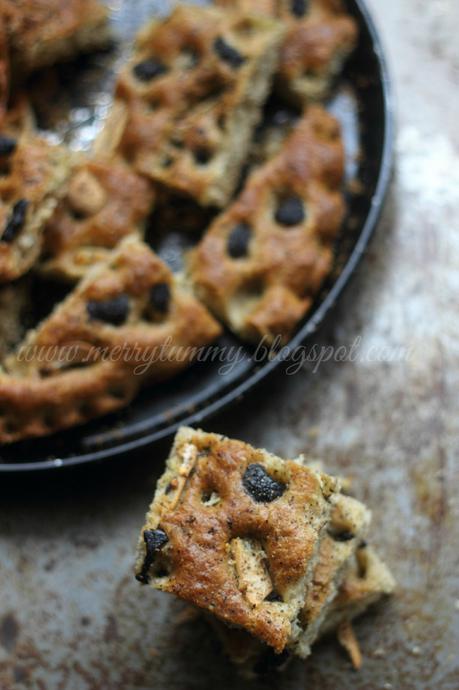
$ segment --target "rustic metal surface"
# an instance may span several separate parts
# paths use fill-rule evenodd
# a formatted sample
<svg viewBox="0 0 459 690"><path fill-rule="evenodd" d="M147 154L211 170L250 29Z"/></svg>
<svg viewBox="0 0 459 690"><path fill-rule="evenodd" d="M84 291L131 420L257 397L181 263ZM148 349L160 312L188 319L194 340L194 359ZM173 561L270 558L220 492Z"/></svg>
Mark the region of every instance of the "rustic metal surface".
<svg viewBox="0 0 459 690"><path fill-rule="evenodd" d="M318 347L348 347L346 361L313 362L291 376L279 376L239 407L213 422L210 427L286 454L303 451L323 457L329 470L351 475L357 495L369 503L374 512L374 540L397 577L400 589L387 606L376 608L355 626L366 659L361 671L356 674L333 640L319 645L310 662L293 664L283 678L271 677L258 687L371 690L381 688L456 690L459 686L459 517L457 456L459 451L459 328L456 314L459 279L459 50L456 35L459 24L457 1L370 0L385 37L398 94L397 171L381 227L358 274ZM133 551L139 527L167 448L159 448L149 457L72 475L65 482L3 483L0 489L0 690L110 690L231 688L243 687L220 653L203 622L187 621L180 604L138 585L132 578Z"/></svg>

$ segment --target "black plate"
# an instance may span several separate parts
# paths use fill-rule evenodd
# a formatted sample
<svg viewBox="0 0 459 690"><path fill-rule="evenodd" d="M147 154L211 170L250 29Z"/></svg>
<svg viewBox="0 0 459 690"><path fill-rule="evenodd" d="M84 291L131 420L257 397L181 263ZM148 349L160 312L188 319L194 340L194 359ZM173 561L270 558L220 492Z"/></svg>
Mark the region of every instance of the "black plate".
<svg viewBox="0 0 459 690"><path fill-rule="evenodd" d="M265 356L242 344L227 333L220 342L238 355L236 363L225 368L225 362L199 362L174 380L145 391L123 412L44 439L23 442L2 448L0 471L7 472L46 470L62 468L97 461L145 447L174 433L180 424L200 424L229 404L241 400L244 394L278 367L293 349L306 342L317 330L343 290L361 258L378 221L391 175L393 140L393 122L392 99L387 67L379 36L363 0L352 0L348 4L360 27L359 45L347 67L342 83L329 104L329 108L341 121L346 143L348 181L358 179L359 192L349 192L349 214L337 246L335 268L308 316L287 347L273 357ZM96 99L96 93L104 95L110 87L113 57L105 56L94 64L87 60L76 68L69 66L66 70L76 69L84 85L85 103L72 103L73 127L67 127L66 138L71 141L76 130L81 139L89 138L107 104L107 98ZM172 265L180 255L183 237L173 234L156 249ZM136 26L126 23L129 0L114 20L128 38ZM146 17L135 14L141 23Z"/></svg>

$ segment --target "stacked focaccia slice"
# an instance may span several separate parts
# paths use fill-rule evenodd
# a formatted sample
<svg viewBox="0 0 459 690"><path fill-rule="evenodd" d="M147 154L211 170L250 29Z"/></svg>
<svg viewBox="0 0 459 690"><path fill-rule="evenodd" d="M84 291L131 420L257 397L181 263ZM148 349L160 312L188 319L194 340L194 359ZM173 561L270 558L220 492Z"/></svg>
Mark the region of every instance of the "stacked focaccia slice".
<svg viewBox="0 0 459 690"><path fill-rule="evenodd" d="M310 653L311 645L323 634L350 620L382 595L390 593L395 585L391 575L363 540L371 515L362 503L340 493L340 481L308 466L301 460L285 460L241 442L183 427L178 433L164 473L159 482L141 534L136 569L137 580L164 591L172 593L204 610L216 628L230 657L249 675L272 661L275 667L294 654L304 658Z"/></svg>
<svg viewBox="0 0 459 690"><path fill-rule="evenodd" d="M14 353L6 358L0 378L0 442L10 442L18 439L42 435L77 424L126 406L143 385L166 379L184 369L198 356L200 349L214 340L220 333L220 328L204 307L182 288L162 261L140 240L128 237L101 263L92 268L68 296L35 330L30 332Z"/></svg>

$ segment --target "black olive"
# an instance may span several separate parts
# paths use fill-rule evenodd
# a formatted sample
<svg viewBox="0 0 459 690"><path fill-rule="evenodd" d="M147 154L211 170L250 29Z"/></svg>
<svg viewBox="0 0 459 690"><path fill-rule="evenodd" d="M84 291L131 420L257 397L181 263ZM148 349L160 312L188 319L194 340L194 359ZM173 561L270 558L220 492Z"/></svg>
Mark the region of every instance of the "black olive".
<svg viewBox="0 0 459 690"><path fill-rule="evenodd" d="M282 496L286 488L286 486L270 477L262 465L256 463L249 465L244 474L242 481L245 491L257 502L271 502Z"/></svg>
<svg viewBox="0 0 459 690"><path fill-rule="evenodd" d="M251 227L244 223L239 223L238 225L234 226L228 238L227 247L228 254L235 259L247 256L251 237Z"/></svg>
<svg viewBox="0 0 459 690"><path fill-rule="evenodd" d="M293 196L284 199L280 202L275 215L275 220L280 224L286 226L292 226L301 223L305 218L305 213L303 201L298 197Z"/></svg>
<svg viewBox="0 0 459 690"><path fill-rule="evenodd" d="M170 303L171 294L169 285L166 283L158 283L151 288L150 295L150 303L154 310L163 314L167 313L169 309Z"/></svg>
<svg viewBox="0 0 459 690"><path fill-rule="evenodd" d="M355 534L348 530L344 530L340 531L341 530L330 529L329 532L330 536L336 541L341 542L347 542L355 538Z"/></svg>
<svg viewBox="0 0 459 690"><path fill-rule="evenodd" d="M270 602L282 602L283 600L279 593L274 590L273 590L265 597L265 601Z"/></svg>
<svg viewBox="0 0 459 690"><path fill-rule="evenodd" d="M211 152L207 149L203 147L201 147L193 151L194 159L195 157L196 162L203 165L208 163L210 160L212 156Z"/></svg>
<svg viewBox="0 0 459 690"><path fill-rule="evenodd" d="M117 326L122 325L127 319L129 312L129 299L127 295L123 294L110 299L98 301L91 301L86 304L87 312L91 320L96 320L105 322Z"/></svg>
<svg viewBox="0 0 459 690"><path fill-rule="evenodd" d="M228 63L231 67L235 68L239 68L247 59L239 53L237 49L230 45L221 37L217 37L214 42L214 50L222 60Z"/></svg>
<svg viewBox="0 0 459 690"><path fill-rule="evenodd" d="M133 72L137 79L143 82L148 82L164 74L168 71L167 67L162 63L154 58L149 58L135 65L133 69Z"/></svg>
<svg viewBox="0 0 459 690"><path fill-rule="evenodd" d="M309 0L291 0L291 11L294 16L299 18L303 17L309 9Z"/></svg>
<svg viewBox="0 0 459 690"><path fill-rule="evenodd" d="M284 108L276 111L272 116L270 121L272 126L278 127L282 127L286 125L291 125L297 120L299 116L295 111Z"/></svg>
<svg viewBox="0 0 459 690"><path fill-rule="evenodd" d="M146 553L141 572L136 575L136 579L144 584L147 584L149 580L148 575L149 570L154 561L156 555L168 541L168 538L165 532L161 529L156 529L154 530L145 530L143 536L146 546Z"/></svg>
<svg viewBox="0 0 459 690"><path fill-rule="evenodd" d="M0 156L8 156L12 154L15 150L17 145L16 139L5 135L0 135Z"/></svg>
<svg viewBox="0 0 459 690"><path fill-rule="evenodd" d="M26 214L29 203L26 199L21 199L15 203L9 216L3 233L1 237L1 241L7 243L11 243L23 227L26 219Z"/></svg>

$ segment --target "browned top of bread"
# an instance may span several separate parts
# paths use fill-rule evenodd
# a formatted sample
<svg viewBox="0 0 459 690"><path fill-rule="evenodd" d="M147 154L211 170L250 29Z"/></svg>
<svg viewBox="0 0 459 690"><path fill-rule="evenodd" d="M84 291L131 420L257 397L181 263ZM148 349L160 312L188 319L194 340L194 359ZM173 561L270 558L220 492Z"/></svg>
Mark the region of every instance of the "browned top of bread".
<svg viewBox="0 0 459 690"><path fill-rule="evenodd" d="M332 265L332 244L342 223L345 207L341 190L344 162L343 146L337 121L318 105L310 108L274 158L253 172L240 195L231 206L214 221L191 256L190 263L191 278L200 297L238 333L251 340L280 337L286 339L305 312Z"/></svg>
<svg viewBox="0 0 459 690"><path fill-rule="evenodd" d="M152 208L154 197L153 188L147 180L137 175L124 163L111 159L84 161L78 165L72 174L65 197L61 201L45 229L44 260L41 270L71 280L76 280L82 277L92 265L105 258L108 250L116 246L124 236L140 230Z"/></svg>
<svg viewBox="0 0 459 690"><path fill-rule="evenodd" d="M250 7L252 11L282 19L287 24L287 31L281 50L276 83L278 90L284 95L301 104L324 97L331 86L332 78L340 71L343 61L354 47L357 36L357 26L355 21L346 11L341 0L238 0L237 5L241 10L246 10ZM234 7L232 0L217 0L217 5L229 8Z"/></svg>
<svg viewBox="0 0 459 690"><path fill-rule="evenodd" d="M283 649L293 634L294 622L304 599L305 581L310 575L318 546L319 534L327 519L329 507L328 499L335 487L334 481L291 460L283 460L246 444L215 435L184 428L178 432L165 474L161 478L142 533L136 574L142 582L151 581L155 587L172 593L210 612L227 623L241 626L279 651ZM264 579L259 576L264 567L266 571ZM263 586L268 573L268 586Z"/></svg>
<svg viewBox="0 0 459 690"><path fill-rule="evenodd" d="M11 280L25 273L35 261L41 249L43 227L55 208L70 170L71 156L63 147L53 146L41 138L29 135L11 136L8 132L0 137L0 281Z"/></svg>
<svg viewBox="0 0 459 690"><path fill-rule="evenodd" d="M348 53L355 41L357 33L354 20L347 16L341 15L324 15L319 12L316 16L312 15L308 20L292 24L287 33L281 52L279 78L291 79L304 76L313 76L326 71L330 68L330 64L337 52Z"/></svg>
<svg viewBox="0 0 459 690"><path fill-rule="evenodd" d="M115 111L115 126L110 119L107 127L116 129L120 139L119 150L139 171L192 196L204 205L224 205L236 183L245 148L256 121L259 109L267 93L270 78L275 68L278 49L283 30L280 24L269 19L232 12L227 13L211 7L178 6L167 20L153 23L139 34L133 58L122 71L117 83L116 96L126 106L125 128L119 126L119 111Z"/></svg>
<svg viewBox="0 0 459 690"><path fill-rule="evenodd" d="M33 70L74 52L74 49L85 48L89 44L99 45L108 39L104 29L107 16L107 11L103 4L97 0L2 0L1 11L5 20L7 32L10 39L14 63L27 70Z"/></svg>
<svg viewBox="0 0 459 690"><path fill-rule="evenodd" d="M162 380L182 370L196 358L198 348L207 345L219 335L220 328L203 306L179 287L165 264L141 241L131 237L125 239L104 263L94 267L70 294L36 330L30 332L14 354L5 360L5 373L0 376L0 442L8 442L29 436L40 435L84 421L126 405L143 383Z"/></svg>
<svg viewBox="0 0 459 690"><path fill-rule="evenodd" d="M358 547L355 554L351 556L345 568L344 575L337 594L327 609L325 618L321 622L318 632L318 639L337 630L339 626L352 620L357 616L365 612L368 607L383 597L392 593L395 587L395 582L388 568L372 548L364 544ZM239 666L241 674L251 679L272 669L282 670L282 663L289 660L273 656L272 651L255 638L243 630L229 627L210 617L209 621L213 626L221 641L225 651L232 661Z"/></svg>

